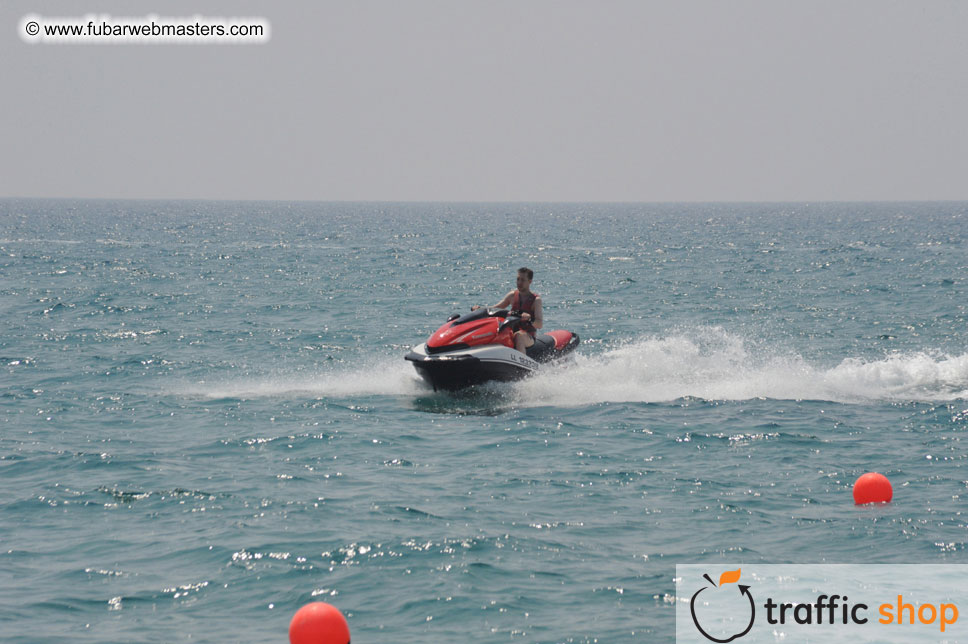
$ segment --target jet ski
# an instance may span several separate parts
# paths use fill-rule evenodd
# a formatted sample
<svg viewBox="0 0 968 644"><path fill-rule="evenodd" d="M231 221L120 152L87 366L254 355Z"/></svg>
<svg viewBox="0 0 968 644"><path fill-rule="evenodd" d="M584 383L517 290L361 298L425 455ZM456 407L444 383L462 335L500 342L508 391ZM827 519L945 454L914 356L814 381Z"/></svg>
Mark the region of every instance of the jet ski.
<svg viewBox="0 0 968 644"><path fill-rule="evenodd" d="M545 333L539 333L525 355L514 348L513 334L524 323L517 311L480 309L464 315L454 314L423 343L415 347L404 357L414 365L419 375L436 389L455 390L493 380L502 381L515 380L536 372L541 364L557 359L572 352L579 343L579 335L565 330L555 330Z"/></svg>

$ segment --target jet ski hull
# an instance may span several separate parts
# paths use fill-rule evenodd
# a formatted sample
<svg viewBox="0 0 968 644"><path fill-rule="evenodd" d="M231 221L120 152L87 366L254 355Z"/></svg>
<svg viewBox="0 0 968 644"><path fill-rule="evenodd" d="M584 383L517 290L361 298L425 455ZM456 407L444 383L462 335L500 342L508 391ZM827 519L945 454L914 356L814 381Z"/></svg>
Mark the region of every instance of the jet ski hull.
<svg viewBox="0 0 968 644"><path fill-rule="evenodd" d="M578 336L565 331L555 331L538 338L530 353L533 357L502 345L490 344L473 347L456 347L448 352L429 348L426 343L416 346L404 357L414 365L418 374L436 390L457 390L490 381L514 381L540 370L540 362L547 362L571 352L579 344Z"/></svg>
<svg viewBox="0 0 968 644"><path fill-rule="evenodd" d="M490 346L432 354L427 353L426 343L416 347L404 357L414 365L418 374L436 390L456 390L490 381L511 381L524 377L538 368L538 363L516 350L501 346Z"/></svg>

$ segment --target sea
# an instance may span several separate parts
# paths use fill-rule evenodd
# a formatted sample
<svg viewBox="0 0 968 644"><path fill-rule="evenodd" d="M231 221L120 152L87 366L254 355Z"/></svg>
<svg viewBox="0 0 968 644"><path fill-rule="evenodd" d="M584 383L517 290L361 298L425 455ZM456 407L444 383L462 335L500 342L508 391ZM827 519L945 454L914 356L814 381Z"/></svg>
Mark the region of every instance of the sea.
<svg viewBox="0 0 968 644"><path fill-rule="evenodd" d="M286 642L290 618L306 602L327 601L345 613L355 643L589 643L673 641L676 564L968 563L968 291L968 203L591 204L563 203L353 203L0 199L0 640L7 643ZM502 300L522 265L531 268L544 304L545 329L568 329L582 338L574 357L521 382L489 384L457 393L433 392L402 357L453 314ZM870 470L887 475L895 492L890 504L854 506L851 485Z"/></svg>

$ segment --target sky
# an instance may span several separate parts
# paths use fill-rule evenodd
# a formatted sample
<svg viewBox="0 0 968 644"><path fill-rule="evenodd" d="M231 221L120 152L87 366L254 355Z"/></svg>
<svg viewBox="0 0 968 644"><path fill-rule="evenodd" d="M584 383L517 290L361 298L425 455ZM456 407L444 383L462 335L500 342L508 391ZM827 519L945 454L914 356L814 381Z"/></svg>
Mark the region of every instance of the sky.
<svg viewBox="0 0 968 644"><path fill-rule="evenodd" d="M968 3L950 0L729 1L382 0L262 2L230 1L3 0L0 14L0 197L161 198L357 201L876 201L968 200ZM20 37L20 21L28 14L77 17L92 13L115 16L260 16L272 26L266 45L30 44Z"/></svg>

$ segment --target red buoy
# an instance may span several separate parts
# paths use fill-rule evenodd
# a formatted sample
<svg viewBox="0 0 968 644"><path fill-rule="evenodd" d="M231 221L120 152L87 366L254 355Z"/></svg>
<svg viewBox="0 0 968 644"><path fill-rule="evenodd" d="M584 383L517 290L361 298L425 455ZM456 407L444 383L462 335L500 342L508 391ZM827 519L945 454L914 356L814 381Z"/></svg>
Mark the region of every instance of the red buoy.
<svg viewBox="0 0 968 644"><path fill-rule="evenodd" d="M890 482L884 475L874 472L870 472L864 474L858 478L854 484L853 491L854 504L882 503L886 503L891 501L893 494L893 490Z"/></svg>
<svg viewBox="0 0 968 644"><path fill-rule="evenodd" d="M350 632L346 619L338 609L330 604L323 602L312 602L299 609L292 618L289 628L289 636L290 644L350 644Z"/></svg>

